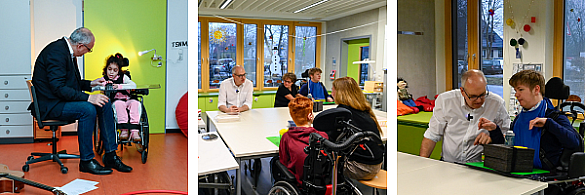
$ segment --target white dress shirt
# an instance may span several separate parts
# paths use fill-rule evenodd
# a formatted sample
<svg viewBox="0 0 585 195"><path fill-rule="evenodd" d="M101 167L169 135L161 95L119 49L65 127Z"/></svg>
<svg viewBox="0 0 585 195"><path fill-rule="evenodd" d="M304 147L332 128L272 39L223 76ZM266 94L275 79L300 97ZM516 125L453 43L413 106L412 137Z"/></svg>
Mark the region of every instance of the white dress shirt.
<svg viewBox="0 0 585 195"><path fill-rule="evenodd" d="M218 100L218 109L222 104L229 108L233 105L237 105L235 106L240 107L247 104L249 109L252 109L253 84L250 80L246 79L245 82L238 87L234 82L233 77L225 80L220 84Z"/></svg>
<svg viewBox="0 0 585 195"><path fill-rule="evenodd" d="M484 129L478 130L478 123L480 118L485 118L493 122L500 127L503 135L510 127L511 120L506 111L504 101L501 97L494 93L490 93L486 98L484 103L480 108L472 109L466 105L465 100L459 89L440 94L436 100L433 115L429 122L429 128L424 132L424 137L433 141L437 142L443 139L442 148L442 156L444 161L451 162L459 162L464 163L481 161L481 154L483 151L483 146L479 145L473 145L476 138L480 132L489 133ZM468 120L468 115L472 116L472 119Z"/></svg>

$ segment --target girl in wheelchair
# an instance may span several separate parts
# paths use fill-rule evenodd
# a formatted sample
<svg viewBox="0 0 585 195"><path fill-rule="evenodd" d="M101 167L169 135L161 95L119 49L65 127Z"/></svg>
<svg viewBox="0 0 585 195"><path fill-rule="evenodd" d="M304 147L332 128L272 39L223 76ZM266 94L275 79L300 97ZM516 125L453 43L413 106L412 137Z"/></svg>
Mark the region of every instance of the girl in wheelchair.
<svg viewBox="0 0 585 195"><path fill-rule="evenodd" d="M111 55L107 60L106 65L103 69L103 77L107 83L112 83L114 89L132 89L136 87L136 85L130 78L122 68L129 65L129 60L124 57L119 52L114 55ZM131 124L139 124L140 118L140 102L135 98L130 95L130 90L118 90L115 94L113 102L114 109L118 124L128 123L128 119ZM121 129L120 136L119 135L120 140L126 140L130 137L133 142L140 142L141 138L138 129L130 129L130 136L127 129Z"/></svg>

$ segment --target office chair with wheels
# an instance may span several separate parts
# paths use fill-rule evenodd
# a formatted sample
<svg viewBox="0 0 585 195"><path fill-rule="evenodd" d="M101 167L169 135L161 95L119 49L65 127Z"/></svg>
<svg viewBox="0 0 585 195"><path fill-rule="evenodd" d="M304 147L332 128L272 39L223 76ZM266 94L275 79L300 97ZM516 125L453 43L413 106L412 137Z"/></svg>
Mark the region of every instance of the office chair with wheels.
<svg viewBox="0 0 585 195"><path fill-rule="evenodd" d="M35 90L31 80L26 80L31 96L31 100L33 104L33 107L31 111L34 119L38 125L41 129L45 126L49 126L52 133L52 153L31 153L22 169L24 172L28 172L30 164L50 160L59 164L61 168L61 172L64 174L68 172L68 168L64 166L60 159L72 159L76 158L78 159L81 157L79 155L67 154L65 149L57 152L56 145L57 140L56 136L56 132L59 126L62 126L76 122L74 121L69 121L49 120L41 121L41 116L39 111L39 107ZM34 158L34 156L39 156L38 158Z"/></svg>

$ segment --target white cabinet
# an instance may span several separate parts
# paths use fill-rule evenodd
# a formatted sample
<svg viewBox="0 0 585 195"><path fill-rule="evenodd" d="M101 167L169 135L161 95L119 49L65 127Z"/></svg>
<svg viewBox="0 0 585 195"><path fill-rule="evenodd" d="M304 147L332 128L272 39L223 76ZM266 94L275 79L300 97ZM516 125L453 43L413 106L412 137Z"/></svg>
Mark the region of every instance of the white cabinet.
<svg viewBox="0 0 585 195"><path fill-rule="evenodd" d="M31 101L26 81L31 79L31 21L29 1L16 1L0 0L0 18L4 18L5 20L0 21L0 29L5 29L0 32L0 59L5 60L0 65L0 143L33 143L33 138L32 117L27 109Z"/></svg>

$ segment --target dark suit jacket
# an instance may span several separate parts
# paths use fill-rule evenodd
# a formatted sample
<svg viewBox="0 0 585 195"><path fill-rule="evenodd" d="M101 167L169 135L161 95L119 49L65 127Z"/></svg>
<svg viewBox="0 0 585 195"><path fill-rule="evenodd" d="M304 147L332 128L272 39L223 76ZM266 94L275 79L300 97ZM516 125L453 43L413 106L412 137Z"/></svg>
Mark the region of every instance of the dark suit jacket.
<svg viewBox="0 0 585 195"><path fill-rule="evenodd" d="M74 101L88 101L89 95L81 91L91 91L90 80L82 80L76 63L72 61L77 59L71 57L66 40L62 38L51 43L42 50L36 60L33 73L32 82L36 90L37 99L41 116L41 120L47 119L47 116L60 116L65 102ZM32 108L32 104L28 108Z"/></svg>

